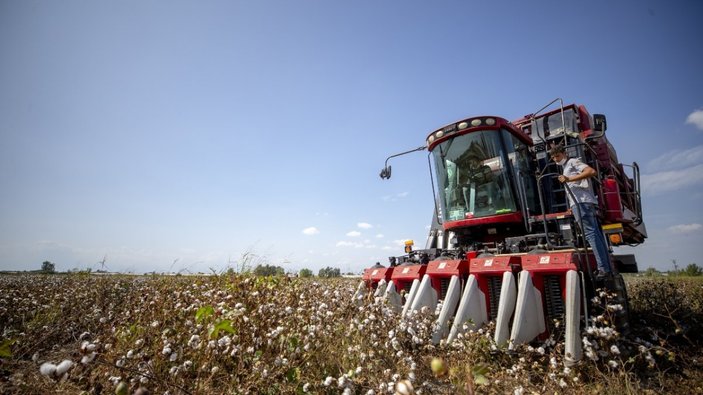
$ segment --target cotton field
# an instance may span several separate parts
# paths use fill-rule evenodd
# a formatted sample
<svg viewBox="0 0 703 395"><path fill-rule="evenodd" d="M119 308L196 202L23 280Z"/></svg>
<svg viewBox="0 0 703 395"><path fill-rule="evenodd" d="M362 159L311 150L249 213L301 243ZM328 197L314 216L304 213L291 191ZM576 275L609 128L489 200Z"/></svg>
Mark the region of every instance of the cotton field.
<svg viewBox="0 0 703 395"><path fill-rule="evenodd" d="M432 345L430 338L436 312L424 310L404 319L382 301L369 296L355 300L356 280L324 280L230 275L193 277L162 276L0 275L0 393L163 394L435 394L508 393L513 394L582 392L631 393L703 392L702 310L703 282L638 281L629 283L634 333L625 339L611 325L610 314L617 306L608 304L608 294L600 293L603 309L593 316L583 333L584 359L577 367L565 368L562 362L563 346L558 322L553 322L553 335L510 354L492 344L492 326L462 335L450 345Z"/></svg>

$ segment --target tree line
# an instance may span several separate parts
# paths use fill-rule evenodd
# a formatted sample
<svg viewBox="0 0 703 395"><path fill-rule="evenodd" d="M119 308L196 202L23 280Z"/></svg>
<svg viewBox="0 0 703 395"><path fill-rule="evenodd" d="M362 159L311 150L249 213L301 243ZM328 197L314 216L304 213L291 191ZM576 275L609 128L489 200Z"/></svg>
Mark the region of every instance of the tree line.
<svg viewBox="0 0 703 395"><path fill-rule="evenodd" d="M259 276L282 276L286 275L286 271L283 267L269 264L258 264L252 271L253 274ZM326 267L319 270L317 276L321 278L332 278L341 276L340 268ZM49 261L44 261L41 266L41 272L48 273L56 273L56 268L55 264ZM298 271L298 276L306 278L314 276L313 271L309 269L305 268Z"/></svg>
<svg viewBox="0 0 703 395"><path fill-rule="evenodd" d="M286 274L286 272L284 268L280 266L265 264L259 264L253 270L253 274L259 276L282 276ZM318 277L326 278L341 277L341 272L339 268L326 267L318 270ZM298 271L298 276L303 278L312 277L314 275L312 270L305 268Z"/></svg>

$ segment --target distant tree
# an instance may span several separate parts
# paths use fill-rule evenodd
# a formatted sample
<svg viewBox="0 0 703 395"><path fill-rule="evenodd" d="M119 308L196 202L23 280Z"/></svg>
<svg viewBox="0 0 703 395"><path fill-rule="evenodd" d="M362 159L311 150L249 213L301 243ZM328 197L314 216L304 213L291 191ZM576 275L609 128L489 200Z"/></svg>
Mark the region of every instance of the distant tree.
<svg viewBox="0 0 703 395"><path fill-rule="evenodd" d="M339 268L335 268L327 267L319 270L318 276L322 278L329 278L342 276Z"/></svg>
<svg viewBox="0 0 703 395"><path fill-rule="evenodd" d="M703 275L703 268L694 263L691 263L684 269L682 274L686 275L687 276L699 276Z"/></svg>
<svg viewBox="0 0 703 395"><path fill-rule="evenodd" d="M311 277L313 276L313 272L309 269L305 268L303 269L301 269L299 273L299 276L305 278Z"/></svg>
<svg viewBox="0 0 703 395"><path fill-rule="evenodd" d="M281 276L285 275L285 271L283 267L277 266L265 264L266 265L257 265L254 270L253 273L258 276Z"/></svg>
<svg viewBox="0 0 703 395"><path fill-rule="evenodd" d="M49 261L45 261L42 263L41 270L42 271L46 273L55 273L55 264Z"/></svg>
<svg viewBox="0 0 703 395"><path fill-rule="evenodd" d="M644 275L647 277L652 277L660 274L658 270L652 267L649 267L649 268L645 270Z"/></svg>

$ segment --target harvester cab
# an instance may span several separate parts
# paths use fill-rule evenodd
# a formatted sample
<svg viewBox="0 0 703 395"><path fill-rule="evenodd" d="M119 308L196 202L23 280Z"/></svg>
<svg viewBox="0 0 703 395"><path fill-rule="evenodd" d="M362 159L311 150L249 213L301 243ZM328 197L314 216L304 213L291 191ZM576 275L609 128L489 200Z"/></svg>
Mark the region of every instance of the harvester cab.
<svg viewBox="0 0 703 395"><path fill-rule="evenodd" d="M592 183L599 202L599 217L611 251L613 246L640 244L646 237L640 198L639 169L636 163L629 166L632 177L628 175L607 138L605 116L589 114L584 106L568 105L557 99L534 113L512 122L498 116L480 116L463 119L433 131L427 136L425 146L388 157L380 178L391 178L390 158L427 149L435 204L432 222L425 249L406 248L406 255L390 258L390 267L384 269L382 281L370 268L364 276L365 284L404 314L427 307L432 311L441 303L433 342L450 342L466 328L477 327L491 320L496 322L495 343L508 348L548 336L554 319L564 321L565 361L573 364L581 358L580 327L586 322L590 300L599 284L594 281L595 259L568 206L569 187L557 181L561 169L549 159L548 150L558 144L564 147L569 157L578 157L598 172ZM622 277L617 273L609 286L617 295L624 307L619 320L624 331L627 326L627 297ZM611 255L611 262L617 272L637 272L633 255Z"/></svg>

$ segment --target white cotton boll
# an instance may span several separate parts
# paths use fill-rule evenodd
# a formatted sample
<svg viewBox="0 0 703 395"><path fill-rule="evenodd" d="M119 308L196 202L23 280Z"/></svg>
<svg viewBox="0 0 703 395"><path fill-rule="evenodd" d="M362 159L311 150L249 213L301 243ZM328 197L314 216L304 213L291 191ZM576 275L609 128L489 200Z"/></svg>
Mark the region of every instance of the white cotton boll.
<svg viewBox="0 0 703 395"><path fill-rule="evenodd" d="M174 362L176 361L178 357L178 353L176 352L174 352L170 355L169 360L170 362Z"/></svg>
<svg viewBox="0 0 703 395"><path fill-rule="evenodd" d="M42 375L50 377L54 375L56 371L57 367L57 366L52 363L48 362L44 362L40 367L40 372Z"/></svg>
<svg viewBox="0 0 703 395"><path fill-rule="evenodd" d="M90 354L84 355L81 360L81 363L85 365L91 362L95 359L95 357L97 354L97 352L93 352Z"/></svg>
<svg viewBox="0 0 703 395"><path fill-rule="evenodd" d="M394 393L395 383L391 381L387 383L387 393L392 394Z"/></svg>
<svg viewBox="0 0 703 395"><path fill-rule="evenodd" d="M69 360L65 360L60 363L60 364L56 366L56 375L59 376L63 375L65 373L72 367L74 363Z"/></svg>
<svg viewBox="0 0 703 395"><path fill-rule="evenodd" d="M79 340L82 340L88 337L89 335L90 337L90 333L86 331L87 332L83 332L79 337Z"/></svg>
<svg viewBox="0 0 703 395"><path fill-rule="evenodd" d="M414 389L411 383L407 380L402 380L398 382L397 383L395 387L396 395L410 395L414 394Z"/></svg>

